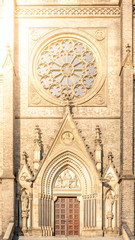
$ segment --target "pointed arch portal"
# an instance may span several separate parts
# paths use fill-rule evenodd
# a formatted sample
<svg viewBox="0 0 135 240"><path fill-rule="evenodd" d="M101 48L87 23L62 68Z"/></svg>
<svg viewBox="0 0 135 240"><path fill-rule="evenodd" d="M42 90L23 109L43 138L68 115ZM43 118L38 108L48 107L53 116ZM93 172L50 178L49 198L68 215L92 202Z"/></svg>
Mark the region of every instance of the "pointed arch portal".
<svg viewBox="0 0 135 240"><path fill-rule="evenodd" d="M101 211L102 199L100 202L102 190L102 185L98 183L98 189L95 179L95 173L91 171L91 166L90 161L86 162L79 156L74 153L69 151L66 151L52 159L46 167L41 179L41 196L39 200L39 224L42 229L43 235L47 236L50 235L79 235L81 234L86 235L91 234L91 230L96 231L102 227L99 224L99 220L102 215ZM76 208L76 211L73 210Z"/></svg>
<svg viewBox="0 0 135 240"><path fill-rule="evenodd" d="M102 178L101 177L99 166L100 162L97 163L89 152L73 120L69 110L67 108L63 122L54 140L36 173L31 183L28 181L24 181L24 174L30 175L28 168L24 165L19 175L20 185L26 188L32 188L32 195L29 196L30 200L30 209L27 215L27 219L23 214L23 224L25 228L28 224L32 227L32 235L39 235L48 236L57 235L74 235L89 236L102 235L103 227L104 225L106 231L112 231L113 228L117 232L119 223L117 218L119 205L118 196L118 185L117 187L118 177L115 168L111 160L110 160ZM106 197L106 192L109 186L109 189L116 189L116 194L110 195ZM109 180L111 185L103 184L103 178ZM107 210L111 208L111 212ZM32 224L32 219L34 220Z"/></svg>

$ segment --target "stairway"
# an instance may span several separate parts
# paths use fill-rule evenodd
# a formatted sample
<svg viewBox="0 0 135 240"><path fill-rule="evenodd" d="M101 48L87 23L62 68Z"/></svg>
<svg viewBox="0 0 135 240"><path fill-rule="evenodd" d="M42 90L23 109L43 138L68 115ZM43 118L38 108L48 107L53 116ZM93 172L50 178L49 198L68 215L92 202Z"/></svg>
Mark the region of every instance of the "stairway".
<svg viewBox="0 0 135 240"><path fill-rule="evenodd" d="M64 236L65 237L61 236L63 237L54 237L56 236L49 237L33 236L29 236L29 237L27 236L23 237L25 236L21 236L19 237L15 237L14 240L120 240L124 239L120 236L121 237L108 237L110 236L106 237L87 237L73 236L69 237L68 235L68 237Z"/></svg>

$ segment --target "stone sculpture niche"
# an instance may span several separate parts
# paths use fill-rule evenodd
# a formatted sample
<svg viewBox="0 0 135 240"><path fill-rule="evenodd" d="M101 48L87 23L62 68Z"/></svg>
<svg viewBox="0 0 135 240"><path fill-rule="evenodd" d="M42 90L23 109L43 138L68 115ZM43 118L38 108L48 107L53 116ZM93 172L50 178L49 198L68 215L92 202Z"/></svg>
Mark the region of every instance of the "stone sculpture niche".
<svg viewBox="0 0 135 240"><path fill-rule="evenodd" d="M106 198L106 216L108 220L108 225L107 229L108 231L112 231L112 221L114 217L113 210L114 206L114 202L115 196L113 191L111 190L110 189L107 193Z"/></svg>
<svg viewBox="0 0 135 240"><path fill-rule="evenodd" d="M25 231L27 230L27 220L29 216L29 196L26 190L24 189L22 192L21 198L22 208L22 230Z"/></svg>

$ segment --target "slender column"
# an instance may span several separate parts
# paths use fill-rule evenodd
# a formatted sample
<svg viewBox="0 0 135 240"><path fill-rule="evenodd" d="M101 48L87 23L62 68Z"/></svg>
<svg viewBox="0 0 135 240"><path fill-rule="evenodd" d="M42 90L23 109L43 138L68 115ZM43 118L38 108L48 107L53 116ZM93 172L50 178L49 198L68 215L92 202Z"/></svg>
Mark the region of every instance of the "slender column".
<svg viewBox="0 0 135 240"><path fill-rule="evenodd" d="M122 200L122 222L126 222L133 234L134 230L134 180L132 180L133 174L133 78L132 55L132 40L133 34L132 23L133 19L132 8L133 1L126 0L122 0L121 7L121 29L122 51L122 63L123 67L121 75L121 114L121 130L122 149L121 168L122 180L121 184Z"/></svg>
<svg viewBox="0 0 135 240"><path fill-rule="evenodd" d="M41 200L41 212L43 213L40 213L41 217L41 223L40 227L41 225L43 229L43 235L46 236L51 236L52 234L52 224L51 220L52 206L52 197L49 195L47 195L43 194Z"/></svg>
<svg viewBox="0 0 135 240"><path fill-rule="evenodd" d="M4 26L5 32L4 36L5 40L4 42L7 49L5 60L3 66L4 79L3 84L3 90L4 88L3 95L3 164L2 187L2 214L3 224L2 228L3 232L4 233L7 228L9 221L14 221L14 174L13 176L14 170L14 165L13 158L14 160L13 151L13 140L14 118L14 102L13 97L14 97L13 93L14 89L14 37L14 7L15 1L13 0L4 0Z"/></svg>
<svg viewBox="0 0 135 240"><path fill-rule="evenodd" d="M31 194L29 199L30 205L30 226L29 226L31 230L32 226L32 196Z"/></svg>
<svg viewBox="0 0 135 240"><path fill-rule="evenodd" d="M91 201L91 228L93 225L93 209L92 198Z"/></svg>
<svg viewBox="0 0 135 240"><path fill-rule="evenodd" d="M115 228L117 228L117 200L115 200L115 206L114 204L115 208Z"/></svg>

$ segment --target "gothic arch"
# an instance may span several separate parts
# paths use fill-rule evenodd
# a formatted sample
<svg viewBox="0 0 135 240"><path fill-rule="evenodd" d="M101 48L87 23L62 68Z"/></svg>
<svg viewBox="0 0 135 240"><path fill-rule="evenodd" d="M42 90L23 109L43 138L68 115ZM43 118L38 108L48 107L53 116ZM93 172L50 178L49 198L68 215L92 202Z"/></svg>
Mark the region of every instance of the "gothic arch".
<svg viewBox="0 0 135 240"><path fill-rule="evenodd" d="M83 192L82 194L86 194L85 195L92 192L95 188L95 177L93 171L91 171L89 164L86 164L86 163L82 158L71 152L65 152L60 155L56 156L52 161L50 161L45 170L42 177L41 184L41 193L48 194L52 194L54 178L55 180L58 175L58 173L67 168L70 167L79 177L80 182L82 186Z"/></svg>

